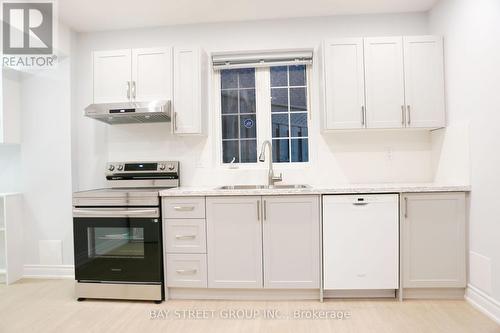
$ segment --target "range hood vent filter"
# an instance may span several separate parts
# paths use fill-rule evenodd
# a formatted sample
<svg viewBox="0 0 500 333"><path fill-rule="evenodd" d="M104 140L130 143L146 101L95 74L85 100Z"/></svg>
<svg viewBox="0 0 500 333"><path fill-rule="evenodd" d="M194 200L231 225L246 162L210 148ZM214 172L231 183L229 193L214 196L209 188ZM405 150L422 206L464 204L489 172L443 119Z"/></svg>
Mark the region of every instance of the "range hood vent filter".
<svg viewBox="0 0 500 333"><path fill-rule="evenodd" d="M170 101L160 100L156 100L158 101L146 102L114 103L90 104L85 110L85 116L111 125L142 123L150 123L171 122L171 105Z"/></svg>

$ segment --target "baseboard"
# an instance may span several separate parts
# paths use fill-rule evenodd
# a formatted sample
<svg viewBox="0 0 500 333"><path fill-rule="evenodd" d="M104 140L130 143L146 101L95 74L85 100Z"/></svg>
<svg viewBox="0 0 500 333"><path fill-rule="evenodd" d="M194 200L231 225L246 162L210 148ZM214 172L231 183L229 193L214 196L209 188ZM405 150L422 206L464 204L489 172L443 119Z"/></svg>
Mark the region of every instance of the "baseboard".
<svg viewBox="0 0 500 333"><path fill-rule="evenodd" d="M24 265L24 271L23 278L43 278L52 279L56 278L67 279L74 279L74 265Z"/></svg>
<svg viewBox="0 0 500 333"><path fill-rule="evenodd" d="M187 299L210 300L264 300L268 301L283 300L319 300L319 289L303 289L291 290L285 289L281 290L273 289L222 289L200 288L167 288L167 299Z"/></svg>
<svg viewBox="0 0 500 333"><path fill-rule="evenodd" d="M324 299L331 298L363 298L396 298L395 290L393 289L390 290L384 289L380 290L324 290Z"/></svg>
<svg viewBox="0 0 500 333"><path fill-rule="evenodd" d="M402 294L403 292L403 299L448 299L452 300L459 299L463 300L465 293L465 288L404 288Z"/></svg>
<svg viewBox="0 0 500 333"><path fill-rule="evenodd" d="M500 324L500 303L479 289L469 284L467 287L466 292L465 299L475 308L499 324Z"/></svg>

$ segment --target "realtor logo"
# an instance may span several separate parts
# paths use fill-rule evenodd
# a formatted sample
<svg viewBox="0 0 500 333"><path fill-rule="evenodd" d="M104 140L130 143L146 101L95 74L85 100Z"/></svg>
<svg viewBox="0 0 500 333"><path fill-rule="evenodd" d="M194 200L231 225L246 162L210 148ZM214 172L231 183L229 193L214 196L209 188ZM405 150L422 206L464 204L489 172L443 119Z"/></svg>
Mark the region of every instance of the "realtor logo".
<svg viewBox="0 0 500 333"><path fill-rule="evenodd" d="M53 3L27 3L3 2L3 20L4 24L3 31L3 54L52 54L53 50Z"/></svg>
<svg viewBox="0 0 500 333"><path fill-rule="evenodd" d="M3 28L2 34L3 58L2 60L3 66L12 67L53 67L55 64L54 45L55 25L54 4L53 0L34 0L37 2L9 0L4 0L2 3L2 10Z"/></svg>

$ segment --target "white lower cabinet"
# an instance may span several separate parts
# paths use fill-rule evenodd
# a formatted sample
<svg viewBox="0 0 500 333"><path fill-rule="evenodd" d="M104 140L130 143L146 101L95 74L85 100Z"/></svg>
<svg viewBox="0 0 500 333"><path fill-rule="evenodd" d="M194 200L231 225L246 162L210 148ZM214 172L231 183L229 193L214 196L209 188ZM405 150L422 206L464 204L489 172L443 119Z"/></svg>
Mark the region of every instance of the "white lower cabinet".
<svg viewBox="0 0 500 333"><path fill-rule="evenodd" d="M165 241L165 246L167 253L206 253L205 219L166 219L164 224L166 228L165 235L166 243Z"/></svg>
<svg viewBox="0 0 500 333"><path fill-rule="evenodd" d="M8 285L14 283L23 277L23 230L22 211L23 207L21 194L0 194L0 284L4 283Z"/></svg>
<svg viewBox="0 0 500 333"><path fill-rule="evenodd" d="M441 193L405 194L402 198L402 264L403 288L464 288L466 284L466 258L465 193Z"/></svg>
<svg viewBox="0 0 500 333"><path fill-rule="evenodd" d="M219 197L207 198L207 236L208 288L259 288L282 289L312 289L319 288L320 257L319 196L254 196L250 197Z"/></svg>
<svg viewBox="0 0 500 333"><path fill-rule="evenodd" d="M167 287L179 287L202 288L207 288L207 283L206 254L167 254L166 259L166 275Z"/></svg>
<svg viewBox="0 0 500 333"><path fill-rule="evenodd" d="M320 287L320 239L319 196L273 196L262 198L264 211L263 222L263 240L264 288L277 289L315 289Z"/></svg>
<svg viewBox="0 0 500 333"><path fill-rule="evenodd" d="M324 289L334 290L383 289L398 289L399 283L399 243L398 210L399 199L397 194L361 195L323 195L323 237Z"/></svg>
<svg viewBox="0 0 500 333"><path fill-rule="evenodd" d="M162 199L163 215L163 234L165 253L165 276L167 288L207 288L207 282L206 228L205 211L205 197L168 197Z"/></svg>
<svg viewBox="0 0 500 333"><path fill-rule="evenodd" d="M166 283L167 288L258 289L320 289L321 253L323 257L324 290L382 290L404 288L464 288L466 283L466 261L465 192L448 192L443 193L377 194L324 195L321 203L319 195L237 196L163 198ZM323 215L322 234L320 219L321 210Z"/></svg>
<svg viewBox="0 0 500 333"><path fill-rule="evenodd" d="M206 201L207 219L208 288L262 288L262 249L261 196L245 196L243 197L208 197Z"/></svg>

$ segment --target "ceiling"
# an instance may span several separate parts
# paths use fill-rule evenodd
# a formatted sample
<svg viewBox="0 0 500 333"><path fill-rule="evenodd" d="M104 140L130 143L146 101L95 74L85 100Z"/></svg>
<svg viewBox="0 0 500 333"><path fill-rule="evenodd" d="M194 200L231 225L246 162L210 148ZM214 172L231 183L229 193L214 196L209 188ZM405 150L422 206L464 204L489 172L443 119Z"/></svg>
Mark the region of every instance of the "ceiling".
<svg viewBox="0 0 500 333"><path fill-rule="evenodd" d="M83 0L59 0L59 15L61 20L77 31L96 31L183 24L270 19L282 18L322 16L356 14L391 13L428 11L438 0L290 0Z"/></svg>

